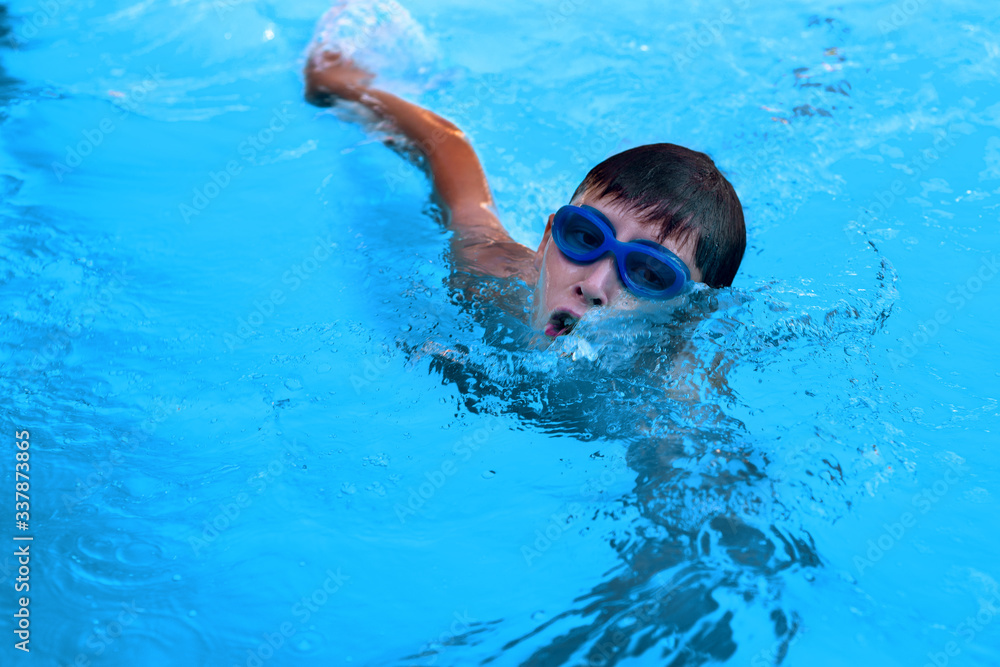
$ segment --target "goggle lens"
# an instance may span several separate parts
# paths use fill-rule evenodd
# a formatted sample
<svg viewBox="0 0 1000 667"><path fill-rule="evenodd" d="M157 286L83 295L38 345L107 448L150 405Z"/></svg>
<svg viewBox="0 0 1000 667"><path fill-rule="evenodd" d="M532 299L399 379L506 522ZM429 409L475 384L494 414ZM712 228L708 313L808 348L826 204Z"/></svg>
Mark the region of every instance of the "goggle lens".
<svg viewBox="0 0 1000 667"><path fill-rule="evenodd" d="M629 278L639 287L650 292L660 293L671 287L676 279L676 273L670 266L646 253L631 252L626 255L625 266L625 271Z"/></svg>
<svg viewBox="0 0 1000 667"><path fill-rule="evenodd" d="M601 229L591 221L581 215L571 215L566 218L561 235L564 249L580 255L587 255L601 248L605 241L605 235Z"/></svg>

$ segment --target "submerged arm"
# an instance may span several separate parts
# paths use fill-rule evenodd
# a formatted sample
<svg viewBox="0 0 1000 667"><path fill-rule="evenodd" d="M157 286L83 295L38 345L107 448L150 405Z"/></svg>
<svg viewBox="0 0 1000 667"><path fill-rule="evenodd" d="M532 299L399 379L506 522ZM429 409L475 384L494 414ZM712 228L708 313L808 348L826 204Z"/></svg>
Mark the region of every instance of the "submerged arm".
<svg viewBox="0 0 1000 667"><path fill-rule="evenodd" d="M339 99L361 104L383 119L390 121L426 158L435 190L445 210L447 226L454 232L452 247L461 263L485 273L504 276L522 272L523 267L531 265L532 251L513 241L493 211L494 202L481 164L472 146L459 128L439 115L386 92L370 87L373 76L340 55L319 51L312 55L306 68L306 100L319 106L330 106Z"/></svg>

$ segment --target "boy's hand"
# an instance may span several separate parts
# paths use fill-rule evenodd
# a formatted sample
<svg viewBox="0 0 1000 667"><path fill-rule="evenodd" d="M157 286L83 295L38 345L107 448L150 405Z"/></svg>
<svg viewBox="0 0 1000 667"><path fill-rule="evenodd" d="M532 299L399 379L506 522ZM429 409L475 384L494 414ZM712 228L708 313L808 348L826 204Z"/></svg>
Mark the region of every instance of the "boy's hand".
<svg viewBox="0 0 1000 667"><path fill-rule="evenodd" d="M374 79L374 75L357 65L353 61L339 54L317 49L310 55L305 70L306 85L305 92L306 100L318 106L331 106L338 98L356 102L366 91Z"/></svg>

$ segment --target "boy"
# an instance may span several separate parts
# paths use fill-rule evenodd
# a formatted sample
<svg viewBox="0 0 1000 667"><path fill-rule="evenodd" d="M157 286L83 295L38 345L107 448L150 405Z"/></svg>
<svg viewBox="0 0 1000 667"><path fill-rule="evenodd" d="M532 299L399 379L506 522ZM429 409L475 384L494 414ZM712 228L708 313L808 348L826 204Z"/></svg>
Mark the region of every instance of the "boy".
<svg viewBox="0 0 1000 667"><path fill-rule="evenodd" d="M535 252L511 239L494 212L494 203L483 169L471 145L456 126L432 112L371 86L374 76L342 56L316 48L306 67L306 99L317 106L329 106L340 100L359 103L391 123L424 154L449 229L453 232L451 242L458 269L499 277L518 277L534 289L530 325L552 339L569 332L590 308L617 306L628 294L645 299L670 299L696 281L715 287L731 286L746 247L743 211L735 191L707 155L670 144L654 144L631 149L607 159L590 171L568 204L549 217L540 246Z"/></svg>

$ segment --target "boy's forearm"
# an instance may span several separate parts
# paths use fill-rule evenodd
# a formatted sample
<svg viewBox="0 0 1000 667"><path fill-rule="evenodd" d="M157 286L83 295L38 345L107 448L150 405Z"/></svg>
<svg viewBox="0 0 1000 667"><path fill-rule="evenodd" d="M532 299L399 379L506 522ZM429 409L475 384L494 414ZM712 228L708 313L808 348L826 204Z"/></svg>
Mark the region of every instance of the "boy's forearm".
<svg viewBox="0 0 1000 667"><path fill-rule="evenodd" d="M445 205L453 209L460 205L477 204L491 207L493 203L485 175L474 150L461 130L448 120L426 109L381 90L368 89L359 94L355 100L389 121L420 150L427 159L436 190Z"/></svg>
<svg viewBox="0 0 1000 667"><path fill-rule="evenodd" d="M435 190L446 215L446 223L455 233L451 243L460 256L476 254L472 247L497 243L516 245L493 212L493 200L484 171L472 146L459 128L439 115L387 92L371 87L373 75L337 54L318 52L312 55L306 67L306 100L321 106L328 106L340 100L358 103L373 111L378 117L391 123L425 156Z"/></svg>

